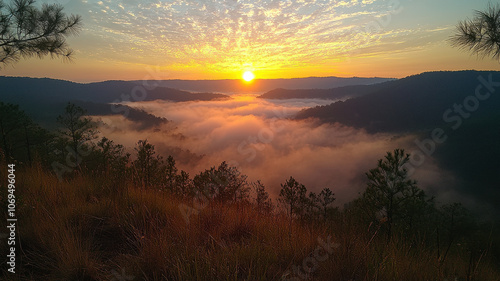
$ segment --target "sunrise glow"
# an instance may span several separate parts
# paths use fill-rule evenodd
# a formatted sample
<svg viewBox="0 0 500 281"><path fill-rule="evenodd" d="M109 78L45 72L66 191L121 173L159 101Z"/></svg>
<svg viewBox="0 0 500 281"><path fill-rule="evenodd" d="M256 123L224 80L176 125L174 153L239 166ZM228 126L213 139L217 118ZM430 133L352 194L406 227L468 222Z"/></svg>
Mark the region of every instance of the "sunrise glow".
<svg viewBox="0 0 500 281"><path fill-rule="evenodd" d="M255 77L255 76L251 71L248 71L244 72L244 73L242 77L244 81L245 80L247 82L248 82L252 81Z"/></svg>
<svg viewBox="0 0 500 281"><path fill-rule="evenodd" d="M441 1L435 1L431 4L417 1L300 1L296 2L276 1L219 1L203 2L187 0L179 1L161 1L139 5L132 1L80 1L78 5L64 5L65 12L81 15L85 19L83 28L78 36L67 38L75 53L73 63L61 63L59 59L46 58L42 60L35 57L23 60L14 67L10 66L3 70L2 75L46 77L84 82L110 80L173 79L241 79L242 71L259 69L259 79L338 76L343 77L403 77L425 71L471 69L498 69L498 63L493 60L481 60L449 45L446 40L454 33L456 23L470 15L471 11L484 9L490 0L462 1L453 6Z"/></svg>

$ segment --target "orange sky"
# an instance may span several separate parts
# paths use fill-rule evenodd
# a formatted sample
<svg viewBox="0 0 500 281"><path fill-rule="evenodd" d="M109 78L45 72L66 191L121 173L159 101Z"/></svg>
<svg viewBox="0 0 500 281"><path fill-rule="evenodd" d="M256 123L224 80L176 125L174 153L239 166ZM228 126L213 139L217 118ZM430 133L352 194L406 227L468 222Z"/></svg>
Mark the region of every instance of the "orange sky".
<svg viewBox="0 0 500 281"><path fill-rule="evenodd" d="M78 1L63 1L64 12L82 15L84 26L78 37L69 37L68 42L75 51L75 60L71 63L65 63L58 59L27 59L0 70L0 75L40 77L47 77L82 82L114 80L169 79L240 79L244 71L253 71L257 79L308 77L314 76L367 77L402 77L427 71L475 69L480 70L500 70L500 63L490 59L480 60L466 52L451 47L447 40L454 32L456 22L473 15L473 9L484 9L489 1L446 0L438 1L383 0L323 1L293 1L289 2L265 0L251 1L247 0L202 2L187 0L165 1L161 0L138 4L133 1L84 0Z"/></svg>

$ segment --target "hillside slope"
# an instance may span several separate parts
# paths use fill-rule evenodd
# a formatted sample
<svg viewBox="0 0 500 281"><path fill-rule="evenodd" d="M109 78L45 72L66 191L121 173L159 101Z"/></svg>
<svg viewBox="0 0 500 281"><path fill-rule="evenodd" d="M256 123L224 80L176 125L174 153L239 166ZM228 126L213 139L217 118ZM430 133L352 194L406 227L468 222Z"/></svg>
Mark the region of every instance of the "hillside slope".
<svg viewBox="0 0 500 281"><path fill-rule="evenodd" d="M434 246L434 236L428 241L419 237L420 229L411 235L396 235L389 243L379 225L365 222L355 210L339 213L327 221L306 220L302 222L279 213L260 212L253 203L223 204L213 202L196 205L194 200L181 200L165 190L138 188L124 178L111 175L82 173L62 182L50 171L44 170L39 164L22 168L16 166L16 176L23 180L17 184L16 196L22 197L16 215L24 220L16 235L20 246L16 258L16 275L6 271L6 265L0 272L1 280L204 280L307 280L301 276L307 276L309 280L327 281L334 280L405 280L409 281L432 280L467 280L499 280L500 275L496 253L498 239L483 239L473 245L478 257L473 260L471 254L459 244L452 246L447 258L440 259L439 244ZM0 250L8 254L8 243L1 243ZM7 173L0 173L0 182L7 182ZM6 219L7 215L5 208L0 212ZM489 245L490 252L483 250ZM444 245L446 237L442 233Z"/></svg>
<svg viewBox="0 0 500 281"><path fill-rule="evenodd" d="M453 121L461 114L453 108L454 104L461 105L468 96L474 96L477 87L481 86L481 94L486 95L486 86L493 87L484 82L491 81L500 81L500 72L458 71L460 72L434 72L424 73L395 81L391 81L378 85L368 86L373 87L371 93L345 101L303 110L297 114L296 119L317 118L324 122L338 122L346 125L365 129L371 132L392 132L411 131L439 126L445 123L452 125L459 121ZM494 94L485 100L480 100L474 113L474 118L493 113L500 107L500 97ZM464 110L476 107L472 99ZM444 116L450 108L453 112Z"/></svg>
<svg viewBox="0 0 500 281"><path fill-rule="evenodd" d="M275 89L258 96L258 98L267 99L318 99L335 100L351 98L358 97L369 94L379 91L383 89L389 85L388 82L378 84L370 85L355 85L335 88L329 89L285 89L281 88Z"/></svg>

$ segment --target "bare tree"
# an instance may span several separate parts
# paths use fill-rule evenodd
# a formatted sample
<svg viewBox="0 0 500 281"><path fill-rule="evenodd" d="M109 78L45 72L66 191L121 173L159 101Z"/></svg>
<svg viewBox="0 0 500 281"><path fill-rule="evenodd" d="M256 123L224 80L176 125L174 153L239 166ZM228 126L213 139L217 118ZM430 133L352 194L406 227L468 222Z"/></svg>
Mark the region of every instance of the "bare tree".
<svg viewBox="0 0 500 281"><path fill-rule="evenodd" d="M450 39L453 45L460 48L468 50L482 57L491 57L496 60L500 60L500 5L490 5L486 11L475 11L475 17L471 20L466 20L462 21L457 24L457 33Z"/></svg>
<svg viewBox="0 0 500 281"><path fill-rule="evenodd" d="M63 6L55 4L49 5L44 3L40 9L36 8L34 0L14 0L8 6L1 0L0 1L0 66L10 64L19 61L21 57L25 58L35 56L42 57L50 54L53 57L71 58L73 52L68 46L66 42L66 37L72 35L76 35L79 31L81 27L81 17L77 15L66 16L62 11Z"/></svg>

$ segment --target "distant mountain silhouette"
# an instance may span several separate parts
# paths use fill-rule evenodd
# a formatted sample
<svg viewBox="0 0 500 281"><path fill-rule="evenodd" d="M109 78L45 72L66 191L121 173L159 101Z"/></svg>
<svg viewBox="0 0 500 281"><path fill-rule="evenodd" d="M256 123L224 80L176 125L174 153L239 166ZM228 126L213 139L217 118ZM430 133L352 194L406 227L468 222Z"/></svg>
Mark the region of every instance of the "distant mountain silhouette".
<svg viewBox="0 0 500 281"><path fill-rule="evenodd" d="M108 81L95 83L83 84L60 80L44 78L6 77L0 77L1 99L7 102L19 100L20 96L24 99L31 99L43 101L61 101L72 100L89 101L97 103L105 103L131 101L138 101L167 100L178 102L200 100L210 100L223 98L227 98L226 95L214 93L194 93L163 87L154 87L152 83L144 85L142 83L131 81Z"/></svg>
<svg viewBox="0 0 500 281"><path fill-rule="evenodd" d="M152 87L152 83L144 85L137 82L123 81L110 81L95 83L83 84L60 80L44 78L6 77L0 77L0 101L19 105L38 122L50 127L54 125L55 118L62 113L67 102L74 102L87 110L89 115L116 115L121 113L113 111L109 103L122 103L138 101L167 100L177 102L222 99L229 98L225 95L214 93L194 93L163 87ZM127 110L126 118L139 123L142 129L166 122L165 118L158 118L141 110L132 108L125 105L119 105Z"/></svg>
<svg viewBox="0 0 500 281"><path fill-rule="evenodd" d="M277 79L257 79L249 83L245 83L240 79L214 80L162 80L160 86L197 92L202 91L230 93L235 92L266 92L277 88L292 89L328 89L353 85L369 85L394 80L393 78L381 78L377 77L371 78L364 78L354 77L350 78L330 77L311 77L307 78ZM136 83L143 83L141 80Z"/></svg>

